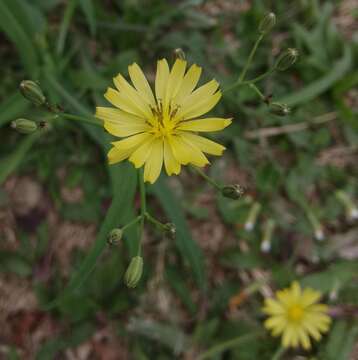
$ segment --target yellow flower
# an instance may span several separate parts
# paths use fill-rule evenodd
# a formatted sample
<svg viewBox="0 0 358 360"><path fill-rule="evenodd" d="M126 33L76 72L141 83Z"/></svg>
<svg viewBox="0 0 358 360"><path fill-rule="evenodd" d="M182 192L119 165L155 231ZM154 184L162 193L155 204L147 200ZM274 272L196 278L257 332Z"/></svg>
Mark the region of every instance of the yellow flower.
<svg viewBox="0 0 358 360"><path fill-rule="evenodd" d="M310 336L318 342L321 338L321 333L327 332L330 326L331 320L327 313L328 308L327 305L317 303L321 297L321 293L310 288L306 288L302 291L298 282L293 282L291 287L276 292L276 299L266 298L263 310L269 317L264 324L267 329L271 330L273 336L278 336L282 334L282 345L285 347L297 347L301 344L304 349L310 349L311 345Z"/></svg>
<svg viewBox="0 0 358 360"><path fill-rule="evenodd" d="M201 68L194 64L186 71L187 62L178 58L170 71L167 60L163 59L157 62L157 69L155 83L155 97L145 76L139 66L135 63L128 67L129 74L133 87L120 73L113 79L116 89L109 88L104 96L115 108L107 107L97 107L95 116L104 121L104 127L109 133L125 139L113 142L113 146L108 154L109 163L113 164L128 159L138 168L144 166L144 180L153 184L160 174L163 164L168 175L179 174L182 165L192 164L201 168L210 162L203 153L219 156L223 153L225 147L195 133L208 132L222 130L231 123L231 119L217 118L199 118L204 114L211 110L217 103L221 97L218 81L212 80L195 90L201 74Z"/></svg>

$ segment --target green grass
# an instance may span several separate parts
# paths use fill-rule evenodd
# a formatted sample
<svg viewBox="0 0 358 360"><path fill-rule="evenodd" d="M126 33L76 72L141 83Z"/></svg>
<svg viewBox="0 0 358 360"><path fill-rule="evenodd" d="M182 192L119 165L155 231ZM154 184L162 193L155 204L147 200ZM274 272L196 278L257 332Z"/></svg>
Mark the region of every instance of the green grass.
<svg viewBox="0 0 358 360"><path fill-rule="evenodd" d="M0 247L0 271L2 275L12 274L30 284L38 299L40 312L53 319L60 330L46 337L30 355L36 359L51 359L87 341L105 324L134 359L174 359L191 353L203 359L271 359L279 348L279 342L263 330L261 307L263 299L261 292L254 292L235 314L228 312L230 299L253 282L257 271L267 273L271 289L286 287L293 279L322 291L325 302L339 310L331 331L308 355L320 359L348 359L358 336L357 323L351 315L357 313L357 256L346 256L357 251L357 222L348 221L343 207L334 194L336 190L344 190L357 205L358 200L357 171L357 108L350 100L358 81L356 44L343 36L333 23L340 1L253 1L247 8L244 1L162 0L129 0L118 2L88 0L60 1L1 0L0 5L1 70L0 101L0 183L4 184L11 177L29 176L41 184L54 212L62 219L87 226L96 224L96 238L88 249L79 249L70 254L69 276L64 275L56 258L51 262L48 277L42 278L36 269L43 269L43 262L53 250L53 230L48 216L41 217L34 232L23 229L21 220L15 216L14 228L20 241L15 250ZM293 46L301 53L298 62L285 72L277 72L256 83L264 95L286 103L293 109L289 116L274 116L249 86L241 86L225 94L215 111L216 115L234 118L233 126L211 137L226 145L227 150L221 159L213 159L209 174L219 182L227 183L228 173L234 173L246 190L245 200L229 200L217 194L200 178L188 170L173 180L163 175L155 185L147 187L149 211L164 222L172 221L177 227L177 240L164 239L160 232L147 225L143 247L144 273L138 289L127 289L123 282L124 272L138 245L138 228L130 228L120 246L110 248L105 239L111 229L128 223L138 211L137 176L131 164L107 165L106 156L111 138L100 128L61 119L51 121L46 112L32 106L18 94L17 86L22 79L38 80L52 103L58 103L68 112L83 116L92 116L96 105L106 104L102 94L118 72L127 75L127 66L136 60L152 79L156 60L165 57L173 61L173 48L182 47L188 61L203 66L205 80L215 77L224 89L233 84L239 76L257 36L258 23L267 11L275 11L278 21L272 32L265 36L247 73L247 79L255 78L272 67L279 51ZM50 121L50 130L25 137L9 128L10 121L18 117ZM247 135L267 127L281 128L303 122L305 129L259 139ZM275 221L271 250L267 255L259 251L264 225L269 218ZM248 232L243 228L253 200L262 205L254 231ZM63 186L83 189L83 200L79 203L65 203L61 191ZM10 338L6 343L9 348L8 359L18 358L25 349ZM323 226L325 241L315 241L313 224L316 220ZM4 186L0 191L0 207L13 209ZM313 119L329 116L331 121L316 126ZM304 351L288 351L282 358L291 359ZM67 176L60 181L58 171L64 167ZM161 302L163 293L170 305ZM336 298L329 295L338 290ZM249 251L243 251L243 242Z"/></svg>

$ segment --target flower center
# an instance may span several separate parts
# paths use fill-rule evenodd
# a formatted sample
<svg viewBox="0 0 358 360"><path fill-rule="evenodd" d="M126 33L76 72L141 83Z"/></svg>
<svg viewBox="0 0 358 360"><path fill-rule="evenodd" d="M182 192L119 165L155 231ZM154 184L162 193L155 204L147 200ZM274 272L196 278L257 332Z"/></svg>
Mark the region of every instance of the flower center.
<svg viewBox="0 0 358 360"><path fill-rule="evenodd" d="M292 305L288 310L288 316L289 320L296 322L300 321L302 319L304 312L303 308L299 305Z"/></svg>
<svg viewBox="0 0 358 360"><path fill-rule="evenodd" d="M160 101L158 103L156 108L152 108L152 112L154 121L154 125L152 125L152 130L153 134L157 137L166 137L170 135L174 132L176 125L172 120L178 110L178 106L173 106L170 104L167 110L164 110Z"/></svg>

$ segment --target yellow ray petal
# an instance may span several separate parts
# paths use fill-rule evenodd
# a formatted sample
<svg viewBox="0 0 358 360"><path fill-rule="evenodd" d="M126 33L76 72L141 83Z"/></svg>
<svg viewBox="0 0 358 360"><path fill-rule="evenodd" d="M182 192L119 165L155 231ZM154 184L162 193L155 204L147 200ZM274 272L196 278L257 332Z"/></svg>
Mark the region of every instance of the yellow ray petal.
<svg viewBox="0 0 358 360"><path fill-rule="evenodd" d="M152 149L153 143L156 139L153 137L147 140L135 150L132 154L129 159L134 165L137 168L142 167L150 154Z"/></svg>
<svg viewBox="0 0 358 360"><path fill-rule="evenodd" d="M169 74L169 67L167 62L166 59L162 59L157 62L157 69L155 83L155 92L157 100L159 100L163 101L164 100L165 92L168 80Z"/></svg>
<svg viewBox="0 0 358 360"><path fill-rule="evenodd" d="M142 117L139 117L129 113L116 108L106 107L97 107L95 116L100 119L104 121L110 122L114 124L127 124L125 123L134 124L145 124L146 120Z"/></svg>
<svg viewBox="0 0 358 360"><path fill-rule="evenodd" d="M304 321L302 324L302 325L307 332L317 341L319 341L321 338L322 337L320 333L316 327L315 325L308 321Z"/></svg>
<svg viewBox="0 0 358 360"><path fill-rule="evenodd" d="M320 304L321 303L317 304L313 304L308 307L307 308L309 312L319 313L324 314L326 314L328 310L328 306L324 304Z"/></svg>
<svg viewBox="0 0 358 360"><path fill-rule="evenodd" d="M209 163L208 159L206 157L201 150L197 147L195 143L191 142L188 138L182 137L181 135L180 140L185 143L191 154L191 156L190 163L194 165L199 167L203 167Z"/></svg>
<svg viewBox="0 0 358 360"><path fill-rule="evenodd" d="M265 301L264 305L263 312L269 315L280 315L284 313L285 311L285 310L282 305L282 304L275 300L271 298L266 298Z"/></svg>
<svg viewBox="0 0 358 360"><path fill-rule="evenodd" d="M164 140L164 162L167 174L169 175L176 174L176 175L180 173L181 167L180 163L175 158L172 150L168 140L166 137Z"/></svg>
<svg viewBox="0 0 358 360"><path fill-rule="evenodd" d="M297 333L299 341L305 350L309 350L311 347L311 343L309 338L306 332L303 327L298 327L297 329Z"/></svg>
<svg viewBox="0 0 358 360"><path fill-rule="evenodd" d="M273 329L277 328L282 329L286 326L287 322L284 316L282 315L278 315L280 316L274 316L269 318L264 322L264 326L268 329Z"/></svg>
<svg viewBox="0 0 358 360"><path fill-rule="evenodd" d="M130 149L122 150L115 148L117 147L112 147L108 153L107 156L109 164L114 164L124 160L129 157L132 151Z"/></svg>
<svg viewBox="0 0 358 360"><path fill-rule="evenodd" d="M129 137L119 141L112 142L112 146L113 145L119 150L125 151L128 150L132 152L145 141L152 137L152 135L147 133L141 133Z"/></svg>
<svg viewBox="0 0 358 360"><path fill-rule="evenodd" d="M175 62L169 75L165 94L165 107L169 105L170 101L175 97L182 83L185 71L186 65L186 61L185 61L181 59L177 59Z"/></svg>
<svg viewBox="0 0 358 360"><path fill-rule="evenodd" d="M117 91L109 87L104 95L104 96L111 104L120 109L124 111L135 115L142 118L146 118L147 116L143 110L143 109L138 108L138 107L126 93L122 91L122 92Z"/></svg>
<svg viewBox="0 0 358 360"><path fill-rule="evenodd" d="M157 139L153 142L152 147L150 153L145 163L144 172L144 181L148 182L152 184L156 181L160 174L163 163L163 143L162 139Z"/></svg>
<svg viewBox="0 0 358 360"><path fill-rule="evenodd" d="M188 140L205 153L218 156L222 155L222 154L225 149L225 147L215 142L198 135L193 134L189 132L180 132L180 133L183 137L184 138Z"/></svg>
<svg viewBox="0 0 358 360"><path fill-rule="evenodd" d="M177 94L174 99L174 102L178 105L182 105L182 103L191 93L197 84L199 80L201 73L202 69L198 66L195 64L193 64L185 75Z"/></svg>
<svg viewBox="0 0 358 360"><path fill-rule="evenodd" d="M152 113L147 103L140 97L138 93L127 81L121 74L118 74L113 80L115 85L119 91L120 94L130 102L131 102L136 109L145 117L148 118L152 117Z"/></svg>
<svg viewBox="0 0 358 360"><path fill-rule="evenodd" d="M183 142L180 136L175 135L168 137L168 140L172 150L173 150L173 154L175 158L180 164L187 165L191 160L192 156L191 152L193 152L191 148L187 146L187 144Z"/></svg>
<svg viewBox="0 0 358 360"><path fill-rule="evenodd" d="M135 63L131 64L128 68L129 75L134 86L137 90L140 96L149 104L154 107L155 105L155 99L153 95L153 93L149 84L144 74L139 66Z"/></svg>
<svg viewBox="0 0 358 360"><path fill-rule="evenodd" d="M177 161L181 164L185 164L191 163L198 167L202 167L209 163L208 159L205 156L198 147L192 145L192 143L180 135L170 136L169 141L170 145L173 151L174 156Z"/></svg>
<svg viewBox="0 0 358 360"><path fill-rule="evenodd" d="M321 295L321 293L317 291L310 288L305 288L302 293L301 300L302 305L306 307L307 307L315 303L320 299Z"/></svg>
<svg viewBox="0 0 358 360"><path fill-rule="evenodd" d="M285 328L282 338L282 344L284 347L288 347L292 346L295 339L295 332L293 326L289 325Z"/></svg>
<svg viewBox="0 0 358 360"><path fill-rule="evenodd" d="M233 119L215 118L208 118L204 119L199 119L187 121L180 122L177 126L176 128L179 130L193 131L202 132L207 132L218 131L223 129L231 124L232 120Z"/></svg>
<svg viewBox="0 0 358 360"><path fill-rule="evenodd" d="M131 124L127 122L126 124L118 123L114 124L113 122L105 121L104 124L104 128L111 134L115 136L121 137L125 137L129 136L143 132L149 131L153 128L152 127L145 123L137 124L135 123Z"/></svg>
<svg viewBox="0 0 358 360"><path fill-rule="evenodd" d="M219 91L215 93L215 94L203 99L197 103L191 106L192 107L184 108L184 106L179 110L177 115L175 117L175 121L182 119L188 120L193 118L198 117L208 112L217 104L220 99L222 95L220 91Z"/></svg>
<svg viewBox="0 0 358 360"><path fill-rule="evenodd" d="M291 286L291 294L295 300L296 301L298 301L300 299L301 295L301 289L299 283L296 281L294 281Z"/></svg>
<svg viewBox="0 0 358 360"><path fill-rule="evenodd" d="M199 87L198 89L197 89L181 103L181 110L185 110L190 108L213 95L218 88L219 87L219 83L214 79Z"/></svg>

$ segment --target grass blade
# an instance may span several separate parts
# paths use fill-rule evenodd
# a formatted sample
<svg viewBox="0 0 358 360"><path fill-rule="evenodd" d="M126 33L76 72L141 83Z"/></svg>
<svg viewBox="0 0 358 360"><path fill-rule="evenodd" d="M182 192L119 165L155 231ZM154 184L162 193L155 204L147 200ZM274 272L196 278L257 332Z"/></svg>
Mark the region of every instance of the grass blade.
<svg viewBox="0 0 358 360"><path fill-rule="evenodd" d="M113 196L112 203L101 226L95 242L84 260L77 271L73 275L68 285L61 296L45 306L51 308L57 305L59 301L68 296L79 287L81 286L93 270L107 243L107 235L111 229L127 222L133 214L133 207L134 199L137 183L136 171L132 165L127 162L107 167L112 182ZM87 107L78 102L75 96L59 83L52 74L46 73L46 79L54 92L62 97L66 102L68 106L82 115L92 115ZM80 123L89 134L100 146L105 153L110 144L105 133L97 128L95 130L93 126ZM128 239L127 241L131 243L130 252L133 252L138 241L135 230L126 234Z"/></svg>
<svg viewBox="0 0 358 360"><path fill-rule="evenodd" d="M38 67L38 59L36 51L33 45L32 40L29 36L29 29L24 28L19 20L19 14L24 14L21 3L16 0L4 0L0 2L0 27L14 44L17 49L22 60L22 62L28 74L34 75L37 71ZM16 11L11 10L16 8ZM8 4L11 3L11 6Z"/></svg>
<svg viewBox="0 0 358 360"><path fill-rule="evenodd" d="M25 111L29 106L29 102L22 97L19 93L20 92L16 92L0 104L0 127L6 124L12 120L18 117L25 112Z"/></svg>
<svg viewBox="0 0 358 360"><path fill-rule="evenodd" d="M67 35L71 20L74 14L76 7L78 3L78 0L70 0L67 4L61 25L59 34L57 42L57 54L60 55L62 54L65 46L65 43Z"/></svg>
<svg viewBox="0 0 358 360"><path fill-rule="evenodd" d="M206 275L202 252L200 248L193 239L190 232L187 222L186 223L184 212L179 204L178 200L172 192L167 186L163 178L160 178L153 187L154 194L156 195L170 220L176 225L177 231L175 243L183 259L188 261L193 271L196 282L201 289L205 290L207 284Z"/></svg>
<svg viewBox="0 0 358 360"><path fill-rule="evenodd" d="M31 147L41 134L41 132L36 132L26 136L21 140L17 146L15 151L7 157L0 160L0 184L2 184L10 174L14 172L21 162Z"/></svg>
<svg viewBox="0 0 358 360"><path fill-rule="evenodd" d="M91 35L94 36L96 32L96 21L94 5L92 0L80 0L80 4L81 8L85 15L87 19L88 24L90 29Z"/></svg>
<svg viewBox="0 0 358 360"><path fill-rule="evenodd" d="M309 85L297 92L282 98L278 101L284 103L290 106L301 104L310 101L327 90L336 82L342 78L350 68L352 63L352 52L350 47L346 46L344 49L344 53L342 58L333 66L330 72L320 79L315 81Z"/></svg>

